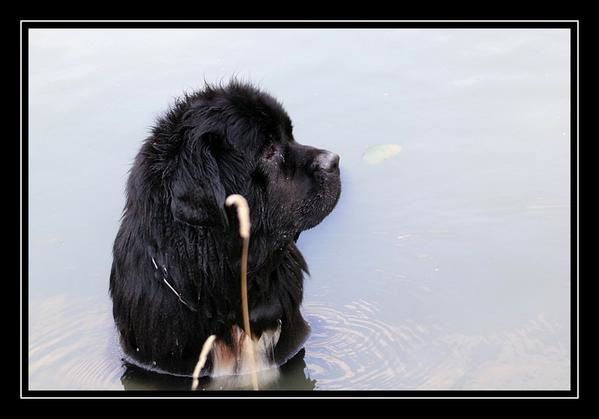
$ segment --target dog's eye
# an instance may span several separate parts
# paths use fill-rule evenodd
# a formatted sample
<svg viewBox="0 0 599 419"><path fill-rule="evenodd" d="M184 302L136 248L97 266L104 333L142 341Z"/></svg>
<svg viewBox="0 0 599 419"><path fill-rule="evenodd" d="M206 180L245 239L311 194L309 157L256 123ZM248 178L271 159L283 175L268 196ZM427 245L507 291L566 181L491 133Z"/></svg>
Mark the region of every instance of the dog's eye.
<svg viewBox="0 0 599 419"><path fill-rule="evenodd" d="M270 144L266 149L264 155L264 156L266 159L270 159L274 156L277 151L277 148L275 144Z"/></svg>

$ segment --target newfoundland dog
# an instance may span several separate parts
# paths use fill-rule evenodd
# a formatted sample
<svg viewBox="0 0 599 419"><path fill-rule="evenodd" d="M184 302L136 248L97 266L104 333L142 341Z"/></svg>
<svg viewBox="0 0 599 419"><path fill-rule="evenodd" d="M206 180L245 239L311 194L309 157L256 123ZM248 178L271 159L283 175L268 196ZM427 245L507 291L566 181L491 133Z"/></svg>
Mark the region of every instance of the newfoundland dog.
<svg viewBox="0 0 599 419"><path fill-rule="evenodd" d="M124 351L134 361L170 373L191 375L203 344L210 335L216 335L216 343L201 375L241 374L244 370L243 327L240 298L240 268L241 242L235 208L224 205L229 194L242 194L250 206L251 228L248 269L248 290L252 338L263 365L280 365L300 350L310 330L300 311L303 294L303 272L308 272L306 263L295 243L300 233L317 225L334 209L340 195L339 157L332 152L300 144L294 140L291 120L280 103L270 95L251 85L232 80L227 86L207 86L202 90L178 99L170 110L159 119L137 155L128 178L126 202L119 231L114 242L110 286L114 317Z"/></svg>

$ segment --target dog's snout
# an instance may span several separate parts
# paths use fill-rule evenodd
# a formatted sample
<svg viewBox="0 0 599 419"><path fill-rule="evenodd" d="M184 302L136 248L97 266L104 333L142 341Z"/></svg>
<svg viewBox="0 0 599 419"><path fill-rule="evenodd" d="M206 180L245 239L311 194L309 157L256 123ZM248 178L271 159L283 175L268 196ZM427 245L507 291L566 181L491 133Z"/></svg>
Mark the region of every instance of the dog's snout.
<svg viewBox="0 0 599 419"><path fill-rule="evenodd" d="M321 170L325 171L330 172L336 171L339 167L339 162L340 158L339 155L329 151L323 151L316 157L314 162L317 167Z"/></svg>

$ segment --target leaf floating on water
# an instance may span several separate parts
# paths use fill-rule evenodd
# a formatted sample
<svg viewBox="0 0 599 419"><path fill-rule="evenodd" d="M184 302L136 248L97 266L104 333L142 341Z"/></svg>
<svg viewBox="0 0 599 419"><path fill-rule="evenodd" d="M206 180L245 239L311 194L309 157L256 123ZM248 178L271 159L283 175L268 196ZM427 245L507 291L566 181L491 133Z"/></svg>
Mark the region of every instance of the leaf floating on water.
<svg viewBox="0 0 599 419"><path fill-rule="evenodd" d="M378 164L397 155L401 150L401 146L397 144L380 144L369 147L363 155L363 159L370 164Z"/></svg>

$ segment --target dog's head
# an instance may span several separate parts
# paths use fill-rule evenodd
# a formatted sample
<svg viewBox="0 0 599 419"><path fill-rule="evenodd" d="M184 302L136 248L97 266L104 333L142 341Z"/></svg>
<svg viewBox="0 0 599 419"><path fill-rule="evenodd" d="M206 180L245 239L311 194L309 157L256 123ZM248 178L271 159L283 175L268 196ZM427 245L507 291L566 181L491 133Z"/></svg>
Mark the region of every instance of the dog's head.
<svg viewBox="0 0 599 419"><path fill-rule="evenodd" d="M169 168L168 185L171 202L170 207L175 220L191 225L227 229L236 222L233 210L224 207L227 195L235 193L243 195L249 201L252 226L252 234L265 235L282 242L296 238L300 232L316 226L332 211L340 195L339 156L332 152L301 144L295 140L291 121L281 104L269 95L249 85L234 82L225 87L207 87L201 92L187 98L187 109L178 122L179 140Z"/></svg>

